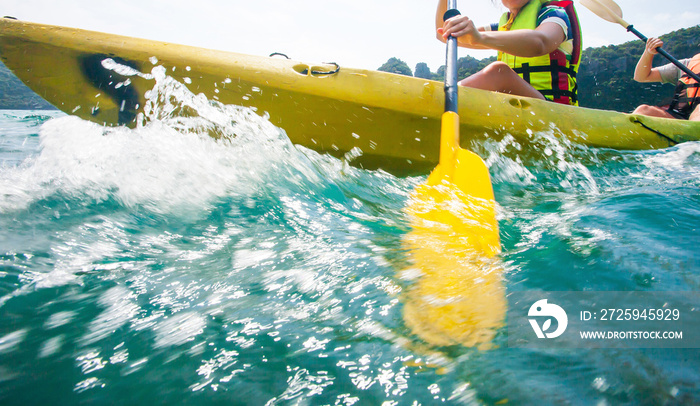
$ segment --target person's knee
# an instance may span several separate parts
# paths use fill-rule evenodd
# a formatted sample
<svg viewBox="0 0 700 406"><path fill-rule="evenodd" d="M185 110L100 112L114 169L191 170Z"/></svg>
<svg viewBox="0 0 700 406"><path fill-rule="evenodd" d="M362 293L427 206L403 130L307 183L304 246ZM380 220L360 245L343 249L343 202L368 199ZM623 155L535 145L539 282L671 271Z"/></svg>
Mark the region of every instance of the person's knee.
<svg viewBox="0 0 700 406"><path fill-rule="evenodd" d="M665 109L660 107L647 105L642 104L633 111L633 115L634 114L649 116L667 118L674 119L678 118L672 115Z"/></svg>
<svg viewBox="0 0 700 406"><path fill-rule="evenodd" d="M632 114L649 115L652 110L653 110L651 106L644 104L643 104L639 106L632 112Z"/></svg>
<svg viewBox="0 0 700 406"><path fill-rule="evenodd" d="M482 71L488 74L502 74L505 72L509 72L513 70L506 63L499 61L495 61L488 65Z"/></svg>
<svg viewBox="0 0 700 406"><path fill-rule="evenodd" d="M468 77L461 81L459 85L497 91L507 84L512 75L509 74L511 73L516 76L518 75L505 63L497 61L488 65L475 74Z"/></svg>

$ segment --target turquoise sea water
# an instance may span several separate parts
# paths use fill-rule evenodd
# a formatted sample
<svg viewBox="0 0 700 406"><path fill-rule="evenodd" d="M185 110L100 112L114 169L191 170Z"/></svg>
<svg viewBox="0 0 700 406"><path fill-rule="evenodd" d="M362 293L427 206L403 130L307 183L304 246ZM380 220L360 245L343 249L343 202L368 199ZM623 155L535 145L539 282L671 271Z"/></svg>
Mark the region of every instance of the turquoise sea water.
<svg viewBox="0 0 700 406"><path fill-rule="evenodd" d="M400 294L406 283L398 272L407 265L402 238L410 230L403 208L413 187L424 178L398 178L384 172L355 169L342 161L291 145L282 131L249 110L193 99L201 116L185 118L171 116L166 108L139 129L106 128L54 111L0 111L0 405L150 404L255 405L573 404L577 405L700 404L700 351L693 349L526 349L509 347L504 326L489 351L460 347L434 348L424 343L403 324ZM660 151L622 152L571 145L544 134L534 134L529 147L509 139L473 145L489 165L499 207L504 287L508 291L700 291L700 143L689 143ZM211 130L231 137L219 142L206 135Z"/></svg>

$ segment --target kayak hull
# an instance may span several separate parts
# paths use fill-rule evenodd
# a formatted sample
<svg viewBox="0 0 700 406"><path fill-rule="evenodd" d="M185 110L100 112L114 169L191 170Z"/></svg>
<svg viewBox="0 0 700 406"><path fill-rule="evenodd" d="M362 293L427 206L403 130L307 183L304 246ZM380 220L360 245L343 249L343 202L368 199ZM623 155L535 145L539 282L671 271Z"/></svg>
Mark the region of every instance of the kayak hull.
<svg viewBox="0 0 700 406"><path fill-rule="evenodd" d="M443 85L439 82L382 72L340 67L330 64L314 65L292 60L246 55L62 27L0 19L0 58L30 88L62 111L104 125L134 125L146 102L146 94L155 84L151 70L161 65L169 76L182 83L192 92L223 103L255 108L259 114L268 114L271 122L284 130L292 142L320 152L342 157L352 150L361 150L361 156L352 160L352 164L371 169L381 168L396 173L426 173L438 163L440 124L444 100ZM535 133L547 131L576 143L597 147L632 150L665 148L681 142L700 139L700 123L639 116L614 112L560 105L543 101L460 87L459 107L461 142L465 148L474 140L512 136L526 145Z"/></svg>

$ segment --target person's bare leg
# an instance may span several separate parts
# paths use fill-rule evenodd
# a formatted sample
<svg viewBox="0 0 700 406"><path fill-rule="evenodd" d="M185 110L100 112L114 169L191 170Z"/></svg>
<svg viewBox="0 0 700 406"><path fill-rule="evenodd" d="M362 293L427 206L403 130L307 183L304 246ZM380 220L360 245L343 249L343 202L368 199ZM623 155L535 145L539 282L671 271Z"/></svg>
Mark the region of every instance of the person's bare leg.
<svg viewBox="0 0 700 406"><path fill-rule="evenodd" d="M494 62L475 74L468 77L458 83L462 86L469 87L522 96L536 98L544 100L544 96L518 75L506 64L502 62Z"/></svg>
<svg viewBox="0 0 700 406"><path fill-rule="evenodd" d="M644 105L640 105L634 110L632 114L637 114L641 115L657 117L670 118L675 119L675 117L666 110L662 108L656 106Z"/></svg>
<svg viewBox="0 0 700 406"><path fill-rule="evenodd" d="M692 113L691 114L689 118L690 121L700 121L700 107L696 107Z"/></svg>

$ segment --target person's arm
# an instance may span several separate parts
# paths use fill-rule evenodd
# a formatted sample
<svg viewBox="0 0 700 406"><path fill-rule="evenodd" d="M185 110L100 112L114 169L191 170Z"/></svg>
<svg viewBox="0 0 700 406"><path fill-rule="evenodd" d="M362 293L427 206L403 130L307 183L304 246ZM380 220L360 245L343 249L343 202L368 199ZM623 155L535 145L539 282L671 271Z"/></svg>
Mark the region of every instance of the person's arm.
<svg viewBox="0 0 700 406"><path fill-rule="evenodd" d="M658 53L657 48L663 46L663 42L660 39L651 37L647 41L645 49L636 66L634 74L634 80L638 82L662 82L662 77L657 68L652 68L652 63L654 56Z"/></svg>
<svg viewBox="0 0 700 406"><path fill-rule="evenodd" d="M491 49L522 57L534 57L548 54L556 50L566 38L566 34L558 24L545 22L533 30L495 31L487 31L482 27L478 29L470 18L462 15L450 18L443 23L442 18L447 9L447 0L439 0L436 14L437 38L443 42L451 35L458 38L459 46L475 49Z"/></svg>
<svg viewBox="0 0 700 406"><path fill-rule="evenodd" d="M520 57L534 57L548 54L555 51L562 43L566 38L565 34L559 25L554 23L543 23L534 30L526 29L522 29L510 31L496 31L484 32L470 33L458 37L458 41L461 45L470 47L475 45L483 48L492 49Z"/></svg>
<svg viewBox="0 0 700 406"><path fill-rule="evenodd" d="M509 31L480 31L468 17L458 16L447 20L442 29L437 32L443 36L443 41L450 35L456 36L460 46L478 49L492 49L520 57L534 57L548 54L556 50L567 37L559 24L544 22L534 30L524 29Z"/></svg>

